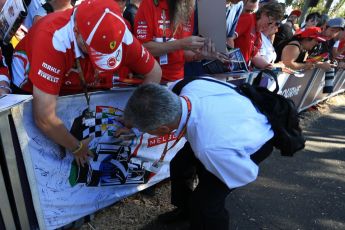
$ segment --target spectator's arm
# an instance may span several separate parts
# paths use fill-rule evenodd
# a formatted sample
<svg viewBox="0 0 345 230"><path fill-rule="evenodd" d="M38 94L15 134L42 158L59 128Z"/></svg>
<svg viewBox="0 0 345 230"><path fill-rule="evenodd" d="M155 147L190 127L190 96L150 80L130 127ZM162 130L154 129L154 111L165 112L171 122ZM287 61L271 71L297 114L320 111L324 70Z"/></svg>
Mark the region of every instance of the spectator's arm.
<svg viewBox="0 0 345 230"><path fill-rule="evenodd" d="M162 71L160 66L156 60L153 67L151 70L151 71L144 75L145 77L143 83L143 84L148 83L159 83L161 80L162 75Z"/></svg>
<svg viewBox="0 0 345 230"><path fill-rule="evenodd" d="M202 48L204 44L205 38L204 38L197 36L190 36L188 37L176 40L165 42L157 42L151 41L143 44L146 49L154 56L157 57L178 50L196 50Z"/></svg>
<svg viewBox="0 0 345 230"><path fill-rule="evenodd" d="M273 65L265 60L265 58L261 56L258 53L256 56L252 58L252 62L254 66L260 69L272 69L273 67Z"/></svg>
<svg viewBox="0 0 345 230"><path fill-rule="evenodd" d="M333 64L332 64L329 62L319 62L315 64L316 69L317 68L320 68L326 70L331 70L329 69L334 68L337 66Z"/></svg>
<svg viewBox="0 0 345 230"><path fill-rule="evenodd" d="M234 44L235 36L233 37L228 37L227 40L227 46L231 48L234 48Z"/></svg>
<svg viewBox="0 0 345 230"><path fill-rule="evenodd" d="M332 48L332 56L336 58L337 57L341 54L343 54L345 51L345 46L341 48L335 47Z"/></svg>
<svg viewBox="0 0 345 230"><path fill-rule="evenodd" d="M57 100L58 95L52 95L44 92L37 88L38 87L33 86L33 114L35 122L38 127L45 135L51 139L56 143L66 148L71 151L77 148L79 142L68 130L60 119L56 114L56 110Z"/></svg>
<svg viewBox="0 0 345 230"><path fill-rule="evenodd" d="M288 46L285 46L282 52L281 60L284 64L285 66L294 70L303 70L301 69L307 70L311 69L315 67L315 64L313 63L298 63L295 61L298 57L300 53L299 47L291 45L286 45Z"/></svg>
<svg viewBox="0 0 345 230"><path fill-rule="evenodd" d="M192 61L207 60L213 60L217 59L221 61L221 62L225 62L229 61L229 59L227 55L221 53L216 51L215 45L213 41L212 43L212 40L208 38L206 38L204 46L202 48L195 51L186 50L184 53L186 62Z"/></svg>
<svg viewBox="0 0 345 230"><path fill-rule="evenodd" d="M81 141L78 140L70 133L61 120L56 114L57 96L59 95L53 95L45 93L34 86L33 87L33 113L35 122L39 129L48 137L54 142L64 147L68 150L73 153L77 164L83 166L88 160L88 155L92 155L92 152L89 151L88 145L92 138L88 138Z"/></svg>
<svg viewBox="0 0 345 230"><path fill-rule="evenodd" d="M1 75L0 74L0 96L4 94L8 94L11 93L10 85L8 80L1 80L3 76L4 77L5 76Z"/></svg>

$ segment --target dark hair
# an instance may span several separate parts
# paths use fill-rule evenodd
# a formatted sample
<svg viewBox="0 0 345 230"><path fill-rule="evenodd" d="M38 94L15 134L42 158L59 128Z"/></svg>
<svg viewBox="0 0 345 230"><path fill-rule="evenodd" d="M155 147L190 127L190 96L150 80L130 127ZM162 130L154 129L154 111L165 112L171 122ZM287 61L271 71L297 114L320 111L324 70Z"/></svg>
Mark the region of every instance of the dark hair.
<svg viewBox="0 0 345 230"><path fill-rule="evenodd" d="M312 12L314 13L311 13L306 16L306 20L304 21L308 21L312 19L317 19L318 21L318 23L321 19L321 14L317 12Z"/></svg>
<svg viewBox="0 0 345 230"><path fill-rule="evenodd" d="M316 38L308 37L304 37L304 38L299 35L294 35L296 36L293 36L291 40L288 42L297 41L299 42L304 41L311 41Z"/></svg>
<svg viewBox="0 0 345 230"><path fill-rule="evenodd" d="M328 19L329 21L329 16L326 14L322 14L320 18L320 21L318 25L316 26L320 27L327 23Z"/></svg>
<svg viewBox="0 0 345 230"><path fill-rule="evenodd" d="M192 5L193 5L194 8L194 3L190 4L195 1L191 0L167 0L168 4L168 12L170 20L170 25L175 31L181 24L187 24L190 19L191 13L193 12Z"/></svg>
<svg viewBox="0 0 345 230"><path fill-rule="evenodd" d="M271 2L264 5L261 8L260 7L256 13L257 18L260 19L261 15L264 13L269 17L275 18L274 19L275 21L282 20L282 19L284 15L284 10L283 6L279 3L275 2Z"/></svg>
<svg viewBox="0 0 345 230"><path fill-rule="evenodd" d="M138 10L138 7L135 5L131 3L126 7L126 8L124 12L123 13L123 17L129 22L133 29L134 25L134 22L135 16Z"/></svg>

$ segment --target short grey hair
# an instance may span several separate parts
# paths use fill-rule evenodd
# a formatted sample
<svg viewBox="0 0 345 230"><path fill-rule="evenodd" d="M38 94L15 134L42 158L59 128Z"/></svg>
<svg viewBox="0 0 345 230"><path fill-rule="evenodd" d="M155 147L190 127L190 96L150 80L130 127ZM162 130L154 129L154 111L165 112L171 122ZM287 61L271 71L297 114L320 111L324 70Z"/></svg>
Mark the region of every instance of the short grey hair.
<svg viewBox="0 0 345 230"><path fill-rule="evenodd" d="M145 84L138 87L133 93L129 99L125 108L124 113L124 120L126 124L130 124L134 127L139 129L143 132L148 132L148 131L156 129L161 126L171 124L177 120L181 114L181 110L182 111L180 98L175 94L169 90L165 87L158 84Z"/></svg>

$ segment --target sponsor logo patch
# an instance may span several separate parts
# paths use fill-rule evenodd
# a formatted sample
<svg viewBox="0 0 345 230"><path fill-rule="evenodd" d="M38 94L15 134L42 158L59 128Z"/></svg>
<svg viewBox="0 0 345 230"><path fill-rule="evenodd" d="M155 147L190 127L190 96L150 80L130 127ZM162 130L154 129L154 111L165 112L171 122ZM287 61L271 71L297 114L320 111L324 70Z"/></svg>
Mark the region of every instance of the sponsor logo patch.
<svg viewBox="0 0 345 230"><path fill-rule="evenodd" d="M140 39L146 39L146 34L144 35L139 35L137 36L139 40Z"/></svg>
<svg viewBox="0 0 345 230"><path fill-rule="evenodd" d="M112 41L111 43L110 41L110 47L112 50L115 49L116 45L116 41Z"/></svg>
<svg viewBox="0 0 345 230"><path fill-rule="evenodd" d="M116 65L116 58L115 57L111 57L107 60L107 64L110 68L114 68Z"/></svg>
<svg viewBox="0 0 345 230"><path fill-rule="evenodd" d="M137 29L137 33L138 35L143 34L147 34L147 31L143 29Z"/></svg>
<svg viewBox="0 0 345 230"><path fill-rule="evenodd" d="M62 71L61 70L48 64L44 62L42 64L43 69L44 67L45 69L57 74L58 74Z"/></svg>
<svg viewBox="0 0 345 230"><path fill-rule="evenodd" d="M176 134L168 134L168 135L156 137L150 138L148 140L148 146L149 148L152 147L162 144L163 144L169 141L175 140L178 138L174 135Z"/></svg>
<svg viewBox="0 0 345 230"><path fill-rule="evenodd" d="M40 69L38 71L38 75L49 81L50 81L54 83L58 83L59 79L59 78L53 76L45 72Z"/></svg>

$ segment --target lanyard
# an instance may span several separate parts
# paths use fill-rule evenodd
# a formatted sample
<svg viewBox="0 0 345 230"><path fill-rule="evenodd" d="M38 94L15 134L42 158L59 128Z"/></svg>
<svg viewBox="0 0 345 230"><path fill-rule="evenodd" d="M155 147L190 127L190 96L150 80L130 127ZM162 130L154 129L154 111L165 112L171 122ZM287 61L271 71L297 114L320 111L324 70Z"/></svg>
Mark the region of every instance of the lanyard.
<svg viewBox="0 0 345 230"><path fill-rule="evenodd" d="M180 96L186 101L187 105L187 108L188 110L186 122L183 127L180 133L174 143L168 148L168 143L169 141L166 142L164 149L160 158L158 162L162 162L164 159L167 152L175 146L184 135L186 132L187 128L187 124L189 120L191 112L192 106L190 101L188 97L184 96Z"/></svg>
<svg viewBox="0 0 345 230"><path fill-rule="evenodd" d="M87 84L82 70L79 58L77 58L76 61L78 72L83 89L87 104L87 111L85 113L85 118L92 118L93 116L93 114L90 109L90 96L87 89Z"/></svg>
<svg viewBox="0 0 345 230"><path fill-rule="evenodd" d="M77 68L79 77L80 77L80 81L83 88L83 89L87 104L87 110L85 114L85 118L93 118L93 114L90 109L90 96L87 89L87 84L84 76L83 71L81 67L80 60L81 59L77 58L76 61ZM95 76L95 81L96 85L99 81L99 77L98 79L99 74L98 70L95 69L95 73L94 78Z"/></svg>

